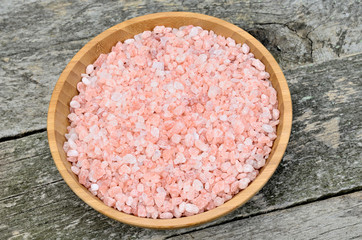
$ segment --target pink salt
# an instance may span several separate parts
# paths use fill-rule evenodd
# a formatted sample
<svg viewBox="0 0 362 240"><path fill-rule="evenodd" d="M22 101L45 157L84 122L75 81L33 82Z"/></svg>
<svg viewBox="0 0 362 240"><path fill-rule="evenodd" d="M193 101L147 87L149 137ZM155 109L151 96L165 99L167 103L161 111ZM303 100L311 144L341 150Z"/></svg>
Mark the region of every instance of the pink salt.
<svg viewBox="0 0 362 240"><path fill-rule="evenodd" d="M270 153L279 120L277 94L268 79L270 75L265 70L264 64L251 53L248 44L237 44L233 39L215 35L212 31L205 31L199 27L187 26L175 29L157 25L153 31L146 31L123 43L118 42L109 54L103 54L92 64L87 66L77 87L79 94L70 101L69 127L64 146L68 159L72 164L71 170L78 175L79 181L107 205L120 211L142 217L168 219L194 215L218 207L249 185L256 177Z"/></svg>

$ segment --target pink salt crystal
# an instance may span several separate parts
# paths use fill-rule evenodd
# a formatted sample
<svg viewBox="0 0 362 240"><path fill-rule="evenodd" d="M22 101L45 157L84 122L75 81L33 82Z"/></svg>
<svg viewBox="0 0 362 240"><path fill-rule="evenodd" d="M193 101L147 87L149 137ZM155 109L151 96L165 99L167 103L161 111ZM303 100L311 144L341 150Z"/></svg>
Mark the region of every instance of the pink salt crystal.
<svg viewBox="0 0 362 240"><path fill-rule="evenodd" d="M195 146L202 151L208 151L209 148L208 145L201 141L202 140L197 139L196 141L195 139Z"/></svg>
<svg viewBox="0 0 362 240"><path fill-rule="evenodd" d="M219 87L215 86L210 86L209 91L208 89L208 94L209 98L213 99L214 98L220 93L220 91Z"/></svg>
<svg viewBox="0 0 362 240"><path fill-rule="evenodd" d="M139 217L146 217L147 215L146 209L143 205L139 205L138 207L137 214Z"/></svg>
<svg viewBox="0 0 362 240"><path fill-rule="evenodd" d="M151 156L155 153L155 149L153 144L151 143L150 142L147 146L146 151L146 155L148 158L153 157Z"/></svg>
<svg viewBox="0 0 362 240"><path fill-rule="evenodd" d="M163 212L165 213L161 213L160 216L161 219L169 219L173 218L173 214L169 212Z"/></svg>
<svg viewBox="0 0 362 240"><path fill-rule="evenodd" d="M155 204L159 207L161 207L164 203L165 198L165 194L163 193L157 193L154 200L155 200Z"/></svg>
<svg viewBox="0 0 362 240"><path fill-rule="evenodd" d="M194 144L194 138L192 134L186 134L185 139L185 145L188 147L192 147Z"/></svg>
<svg viewBox="0 0 362 240"><path fill-rule="evenodd" d="M173 210L173 214L176 218L180 218L182 215L182 213L180 212L178 207L175 207Z"/></svg>
<svg viewBox="0 0 362 240"><path fill-rule="evenodd" d="M220 193L224 189L225 185L224 181L220 181L216 183L212 189L212 192L216 194Z"/></svg>
<svg viewBox="0 0 362 240"><path fill-rule="evenodd" d="M86 73L81 74L82 81L76 85L80 94L71 99L69 119L71 123L63 147L72 166L71 170L78 175L79 182L100 198L108 205L126 213L149 218L168 218L189 216L206 211L221 205L247 186L259 173L258 169L264 166L275 138L279 115L277 107L277 94L268 79L270 75L266 72L263 63L252 54L248 45L236 44L233 39L221 37L197 27L191 26L175 29L158 26L152 31L146 31L122 43L117 43L109 54L101 54L97 60L86 68Z"/></svg>
<svg viewBox="0 0 362 240"><path fill-rule="evenodd" d="M125 163L134 164L137 162L136 157L131 154L128 154L124 156L123 160Z"/></svg>
<svg viewBox="0 0 362 240"><path fill-rule="evenodd" d="M265 69L265 65L258 59L253 59L252 61L252 65L257 69L261 71L264 71Z"/></svg>
<svg viewBox="0 0 362 240"><path fill-rule="evenodd" d="M144 185L140 183L140 184L137 185L137 191L140 192L144 192Z"/></svg>
<svg viewBox="0 0 362 240"><path fill-rule="evenodd" d="M279 110L278 109L274 109L272 110L273 118L274 119L278 119L279 117Z"/></svg>
<svg viewBox="0 0 362 240"><path fill-rule="evenodd" d="M77 175L79 174L80 170L79 168L75 166L71 166L71 170Z"/></svg>
<svg viewBox="0 0 362 240"><path fill-rule="evenodd" d="M175 164L185 163L186 162L186 158L185 158L184 154L179 152L179 153L176 154L176 157L174 161Z"/></svg>
<svg viewBox="0 0 362 240"><path fill-rule="evenodd" d="M112 207L114 206L116 202L115 199L109 197L105 197L103 201L104 201L104 202L107 206Z"/></svg>
<svg viewBox="0 0 362 240"><path fill-rule="evenodd" d="M133 202L134 198L133 200L133 197L129 196L126 201L126 204L129 206L131 206Z"/></svg>
<svg viewBox="0 0 362 240"><path fill-rule="evenodd" d="M224 203L224 199L220 197L216 197L214 201L215 205L215 206L219 206L223 204Z"/></svg>
<svg viewBox="0 0 362 240"><path fill-rule="evenodd" d="M250 172L254 171L254 167L253 169L252 165L249 164L245 164L243 168L244 172Z"/></svg>
<svg viewBox="0 0 362 240"><path fill-rule="evenodd" d="M152 32L150 31L146 31L142 33L141 36L143 39L149 38L152 34Z"/></svg>
<svg viewBox="0 0 362 240"><path fill-rule="evenodd" d="M178 134L174 134L171 138L171 141L176 144L178 144L181 140L182 137Z"/></svg>
<svg viewBox="0 0 362 240"><path fill-rule="evenodd" d="M244 179L239 180L239 189L245 189L247 187L250 182L251 181L247 178L242 178Z"/></svg>

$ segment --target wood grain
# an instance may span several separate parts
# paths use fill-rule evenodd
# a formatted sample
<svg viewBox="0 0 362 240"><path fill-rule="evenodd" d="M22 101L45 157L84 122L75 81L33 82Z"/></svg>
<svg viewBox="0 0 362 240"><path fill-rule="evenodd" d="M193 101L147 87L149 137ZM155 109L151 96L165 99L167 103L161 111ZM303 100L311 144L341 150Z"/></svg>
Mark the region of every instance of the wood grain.
<svg viewBox="0 0 362 240"><path fill-rule="evenodd" d="M296 207L251 218L235 221L229 224L220 225L199 231L168 238L168 239L181 240L204 239L276 239L280 240L299 239L360 239L362 236L362 192L355 193L318 202Z"/></svg>
<svg viewBox="0 0 362 240"><path fill-rule="evenodd" d="M262 43L273 55L284 71L290 69L314 62L321 62L362 51L362 44L360 34L362 30L361 19L358 2L354 0L338 1L329 0L323 1L280 0L276 1L218 1L212 0L200 1L186 0L182 1L172 0L167 1L163 0L151 1L142 0L134 1L113 1L104 3L94 0L43 0L39 1L3 0L0 10L0 114L0 138L15 137L21 137L23 133L46 128L46 114L51 92L61 72L74 54L87 42L106 29L125 20L153 12L176 11L188 11L202 13L221 18L234 24L249 32ZM17 90L17 94L12 93Z"/></svg>
<svg viewBox="0 0 362 240"><path fill-rule="evenodd" d="M360 112L362 96L357 89L361 89L360 75L356 71L362 67L362 54L320 64L315 64L285 72L293 98L294 119L292 135L285 155L276 172L262 190L244 205L233 212L213 222L189 229L159 231L136 228L114 221L95 211L78 198L64 182L54 164L48 148L45 132L13 140L0 143L0 185L4 187L0 193L0 235L7 239L17 234L19 239L25 236L36 239L59 238L91 239L95 236L105 239L120 238L128 239L133 238L148 239L153 237L157 239L190 231L197 231L207 227L223 224L224 227L238 219L260 216L271 211L277 212L282 209L304 204L362 189L360 178L360 163L362 146L357 144L362 141L362 123L355 113ZM307 230L311 234L322 231L328 226L317 224ZM337 148L331 139L338 139ZM349 229L345 222L339 227ZM252 228L252 225L244 223L243 226ZM269 233L279 230L276 228Z"/></svg>
<svg viewBox="0 0 362 240"><path fill-rule="evenodd" d="M323 1L280 0L274 1L222 1L164 0L110 1L105 3L94 0L44 0L38 1L4 0L0 8L0 122L0 162L0 182L3 187L0 193L0 237L6 239L47 239L52 238L71 239L162 239L174 234L181 234L190 229L159 231L136 228L112 220L93 210L74 195L62 180L52 161L47 145L46 133L34 134L46 129L46 113L51 92L63 68L80 48L92 38L109 27L130 18L158 11L188 11L202 13L218 17L233 23L249 32L266 46L282 67L292 94L294 118L291 139L284 159L267 185L245 205L233 212L213 222L191 229L196 232L200 229L221 224L219 232L237 219L246 218L251 220L267 212L307 203L361 189L360 172L360 163L362 148L361 89L362 55L348 56L362 51L360 3L354 0L338 1L329 0ZM304 222L299 223L301 231L296 230L294 238L308 234L309 238L324 238L330 233L346 231L346 238L354 234L358 239L358 230L350 226L359 222L349 216L349 201L344 201L338 206L323 201L311 210L316 211L330 205L340 209L344 208L350 223L341 220L339 226L332 229L322 222L332 223L330 218L324 219L307 228ZM254 223L268 222L269 216L259 222L245 221L238 228L255 229ZM281 234L279 226L267 230L270 235ZM250 232L250 236L261 234L258 229ZM230 238L240 236L236 230ZM298 215L299 207L294 214Z"/></svg>
<svg viewBox="0 0 362 240"><path fill-rule="evenodd" d="M223 20L205 15L186 12L168 12L147 15L128 20L113 27L100 34L88 43L74 56L61 75L54 89L49 106L47 127L49 144L54 161L61 175L72 190L84 201L96 210L116 220L136 226L162 229L188 227L201 224L215 219L228 213L246 202L263 187L272 175L280 162L286 148L290 134L292 118L292 112L291 99L287 83L279 66L273 57L263 45L245 31ZM67 118L69 111L67 107L72 97L77 93L76 85L81 79L80 75L85 71L86 66L94 62L101 53L108 53L112 47L119 41L123 41L137 34L147 30L151 30L157 25L163 25L176 28L187 25L197 25L207 30L212 30L217 34L227 37L231 37L238 43L247 43L250 47L252 53L265 64L266 70L271 75L270 79L273 85L277 90L280 114L280 123L277 128L277 138L274 143L269 157L257 178L245 189L224 204L212 210L193 216L167 220L142 218L122 213L106 205L92 194L78 182L78 178L70 169L71 165L67 160L62 146L65 140L64 135L67 131L66 128L69 124Z"/></svg>

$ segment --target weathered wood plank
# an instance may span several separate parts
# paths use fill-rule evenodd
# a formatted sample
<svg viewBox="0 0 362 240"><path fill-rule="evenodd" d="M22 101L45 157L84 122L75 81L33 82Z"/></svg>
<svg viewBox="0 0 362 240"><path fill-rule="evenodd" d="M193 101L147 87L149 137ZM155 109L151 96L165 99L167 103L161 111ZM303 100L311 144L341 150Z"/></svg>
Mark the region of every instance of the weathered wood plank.
<svg viewBox="0 0 362 240"><path fill-rule="evenodd" d="M290 69L314 61L323 61L348 54L362 52L361 36L362 28L359 3L353 0L345 1L303 1L293 0L258 2L254 1L205 1L201 2L188 0L182 1L143 1L114 1L103 4L93 0L86 0L68 1L64 0L22 1L13 1L7 0L2 2L2 7L0 11L0 109L0 138L17 135L29 131L45 128L46 112L51 92L59 75L72 56L90 39L106 29L126 19L154 12L167 11L188 11L204 13L225 19L247 30L262 42L274 55L284 69Z"/></svg>
<svg viewBox="0 0 362 240"><path fill-rule="evenodd" d="M0 61L0 120L2 124L0 126L0 138L21 134L30 131L41 129L45 129L46 125L47 111L53 88L61 72L76 51L80 49L86 40L68 42L65 49L65 43L43 48L36 52L24 52L13 56L8 62Z"/></svg>
<svg viewBox="0 0 362 240"><path fill-rule="evenodd" d="M3 33L0 40L5 48L0 53L15 54L22 50L37 49L62 42L92 37L109 27L127 19L149 13L167 11L188 11L204 13L225 19L238 25L254 34L267 44L281 60L282 64L290 67L291 61L295 63L308 62L312 60L326 60L340 55L360 52L362 48L360 41L361 25L361 17L359 13L359 3L352 0L342 2L338 1L310 1L286 0L259 2L261 1L217 1L211 0L199 2L190 0L180 1L143 1L114 1L104 4L94 0L82 1L65 1L44 0L17 4L12 1L4 1L12 4L4 7L1 24ZM317 50L314 55L310 56L311 50ZM35 38L33 32L37 33ZM311 48L312 41L314 46Z"/></svg>
<svg viewBox="0 0 362 240"><path fill-rule="evenodd" d="M296 207L289 209L275 212L240 220L194 232L171 238L176 240L201 239L280 239L346 239L358 239L362 238L362 192L350 194Z"/></svg>
<svg viewBox="0 0 362 240"><path fill-rule="evenodd" d="M280 209L351 191L355 191L362 188L360 165L362 149L361 141L362 137L361 105L361 80L362 54L303 67L286 72L291 88L294 110L294 122L291 140L284 158L277 171L265 187L245 205L234 212L213 222L193 229L199 229L229 221ZM89 239L97 233L100 238L135 237L160 237L189 231L189 229L163 232L133 228L111 220L92 210L76 197L61 179L52 161L47 148L46 132L0 143L0 186L5 186L0 193L0 235L9 237L13 234L28 234L33 237L44 238L51 236L81 236Z"/></svg>

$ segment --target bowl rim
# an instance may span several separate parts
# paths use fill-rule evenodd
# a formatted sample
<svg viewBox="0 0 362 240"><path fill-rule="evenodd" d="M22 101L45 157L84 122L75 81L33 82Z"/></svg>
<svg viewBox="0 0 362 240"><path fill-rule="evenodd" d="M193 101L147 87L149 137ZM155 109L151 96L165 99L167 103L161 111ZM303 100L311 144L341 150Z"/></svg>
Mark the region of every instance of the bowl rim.
<svg viewBox="0 0 362 240"><path fill-rule="evenodd" d="M47 123L48 142L54 162L64 180L76 195L95 210L111 218L121 222L135 226L141 227L161 229L174 229L194 226L209 222L227 214L244 204L250 199L266 184L277 168L282 158L287 146L291 132L292 120L292 105L290 93L285 77L277 62L268 50L256 39L248 33L235 25L224 20L214 17L198 13L186 12L161 12L141 16L130 19L120 23L106 30L95 37L80 49L67 65L61 74L54 88L49 105ZM269 162L264 166L262 171L257 177L248 187L237 194L231 199L220 206L211 210L202 213L187 217L168 219L155 219L139 217L121 212L113 208L106 206L100 199L95 199L87 189L81 186L79 182L74 179L61 159L60 150L57 144L55 130L56 128L55 123L57 103L63 86L71 71L75 65L87 52L91 48L97 45L99 41L117 31L128 27L136 23L151 19L164 18L169 17L185 17L202 19L216 24L221 24L236 33L242 35L246 39L253 42L254 46L259 50L263 52L263 58L269 63L275 74L281 89L281 98L283 101L284 112L283 117L279 122L283 122L283 128L279 137L279 141Z"/></svg>

